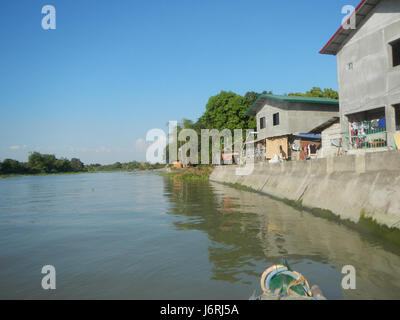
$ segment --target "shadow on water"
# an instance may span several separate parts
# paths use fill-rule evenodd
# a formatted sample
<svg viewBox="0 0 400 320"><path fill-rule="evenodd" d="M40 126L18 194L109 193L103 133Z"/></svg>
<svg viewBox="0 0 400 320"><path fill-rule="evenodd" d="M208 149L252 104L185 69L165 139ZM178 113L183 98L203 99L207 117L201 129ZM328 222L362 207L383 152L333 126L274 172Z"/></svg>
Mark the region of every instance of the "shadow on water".
<svg viewBox="0 0 400 320"><path fill-rule="evenodd" d="M339 299L397 299L400 295L400 257L396 253L386 250L383 244L345 226L294 208L284 203L259 194L242 191L216 183L199 183L175 181L164 179L164 193L170 202L169 214L186 218L172 223L177 230L196 230L206 233L210 242L208 248L209 261L212 265L212 280L219 280L234 283L242 283L252 288L258 285L259 277L266 267L280 262L282 257L286 257L293 268L305 275L311 284L318 284L328 298ZM340 271L344 265L353 265L357 272L357 290L343 290L340 285L344 275Z"/></svg>

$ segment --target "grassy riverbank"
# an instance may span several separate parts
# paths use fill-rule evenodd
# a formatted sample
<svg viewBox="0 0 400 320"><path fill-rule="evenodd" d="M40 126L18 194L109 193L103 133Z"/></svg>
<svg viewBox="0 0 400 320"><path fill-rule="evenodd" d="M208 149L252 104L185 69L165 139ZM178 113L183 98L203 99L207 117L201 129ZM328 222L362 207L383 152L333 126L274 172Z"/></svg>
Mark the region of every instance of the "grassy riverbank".
<svg viewBox="0 0 400 320"><path fill-rule="evenodd" d="M162 176L167 177L174 180L187 181L208 181L211 173L213 169L212 166L208 166L204 165L205 166L199 166L191 168L185 168L179 169L171 168L171 172L160 174Z"/></svg>

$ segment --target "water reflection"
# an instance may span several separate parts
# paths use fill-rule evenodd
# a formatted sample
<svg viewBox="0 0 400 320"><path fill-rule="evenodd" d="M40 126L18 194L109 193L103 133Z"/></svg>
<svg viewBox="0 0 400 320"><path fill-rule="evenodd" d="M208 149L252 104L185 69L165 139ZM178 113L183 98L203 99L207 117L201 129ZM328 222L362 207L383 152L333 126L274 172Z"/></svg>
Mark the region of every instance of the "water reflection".
<svg viewBox="0 0 400 320"><path fill-rule="evenodd" d="M283 203L258 194L241 191L216 183L185 183L164 179L164 193L170 201L169 214L186 217L173 223L177 230L197 230L206 233L210 241L208 248L209 261L213 264L211 280L219 280L233 283L238 282L253 286L266 266L280 261L283 256L287 257L290 264L306 276L312 285L316 283L321 287L328 298L375 299L400 299L400 258L398 254L385 250L382 244L342 225L295 209ZM342 290L340 285L342 277L341 268L349 264L355 266L357 273L357 290Z"/></svg>
<svg viewBox="0 0 400 320"><path fill-rule="evenodd" d="M13 299L94 299L98 298L149 299L247 299L259 284L260 275L268 265L279 262L282 256L286 256L294 268L306 276L311 284L318 284L328 298L399 298L399 253L387 250L380 242L333 222L298 211L282 203L257 194L239 191L219 184L201 183L180 183L149 173L98 173L83 175L9 178L0 181L0 298ZM46 264L53 264L57 270L57 291L51 293L41 289L41 267ZM342 276L341 267L346 264L355 265L358 274L356 291L343 291L340 286Z"/></svg>

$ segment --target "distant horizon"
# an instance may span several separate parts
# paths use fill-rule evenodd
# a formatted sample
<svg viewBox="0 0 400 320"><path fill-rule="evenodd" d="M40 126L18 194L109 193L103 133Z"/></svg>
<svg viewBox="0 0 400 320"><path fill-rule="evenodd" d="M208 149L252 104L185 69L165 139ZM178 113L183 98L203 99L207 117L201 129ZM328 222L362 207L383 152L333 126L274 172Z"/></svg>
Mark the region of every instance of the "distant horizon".
<svg viewBox="0 0 400 320"><path fill-rule="evenodd" d="M0 162L5 161L3 160L9 159L18 161L22 163L27 163L29 159L29 156L31 153L38 152L42 154L48 154L53 155L58 159L65 158L69 160L76 158L80 160L85 164L83 165L95 165L100 164L101 166L105 166L114 164L119 162L120 164L132 162L145 163L149 161L143 160L138 160L134 159L126 161L116 161L107 163L93 162L86 162L82 161L83 160L78 157L59 157L53 153L44 153L36 150L34 151L28 151L27 154L26 159L18 160L19 159L8 158L0 159Z"/></svg>
<svg viewBox="0 0 400 320"><path fill-rule="evenodd" d="M208 99L223 90L243 95L248 91L261 92L265 90L278 94L307 91L315 86L338 90L336 57L318 54L321 49L339 27L344 16L341 11L344 5L357 5L360 0L338 0L333 3L314 0L305 2L291 1L287 3L261 0L217 1L172 0L167 3L158 1L136 1L120 0L116 2L84 0L77 5L71 2L55 0L51 3L56 11L56 30L42 29L42 7L48 5L47 1L16 1L6 0L1 2L0 36L2 40L0 84L2 88L0 99L0 162L7 158L24 161L31 150L66 158L78 158L85 163L108 164L118 162L145 161L146 145L146 133L155 127L167 131L166 123L171 120L179 121L184 118L196 121L204 111Z"/></svg>

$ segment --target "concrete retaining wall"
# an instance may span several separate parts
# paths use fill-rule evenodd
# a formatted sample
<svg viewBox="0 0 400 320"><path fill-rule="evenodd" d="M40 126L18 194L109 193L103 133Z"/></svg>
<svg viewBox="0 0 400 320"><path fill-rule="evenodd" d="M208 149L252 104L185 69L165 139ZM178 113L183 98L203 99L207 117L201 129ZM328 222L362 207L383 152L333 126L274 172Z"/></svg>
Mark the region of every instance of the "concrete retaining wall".
<svg viewBox="0 0 400 320"><path fill-rule="evenodd" d="M301 202L304 207L326 209L331 211L342 218L357 222L361 214L374 219L377 223L391 227L396 227L400 229L400 151L387 151L389 152L370 153L305 161L293 161L276 164L262 163L255 164L253 172L249 175L236 175L237 166L217 166L210 176L210 180L225 183L238 183L269 195L282 199L287 199Z"/></svg>

